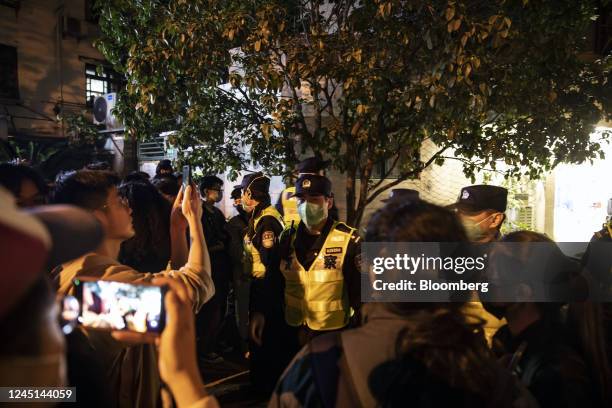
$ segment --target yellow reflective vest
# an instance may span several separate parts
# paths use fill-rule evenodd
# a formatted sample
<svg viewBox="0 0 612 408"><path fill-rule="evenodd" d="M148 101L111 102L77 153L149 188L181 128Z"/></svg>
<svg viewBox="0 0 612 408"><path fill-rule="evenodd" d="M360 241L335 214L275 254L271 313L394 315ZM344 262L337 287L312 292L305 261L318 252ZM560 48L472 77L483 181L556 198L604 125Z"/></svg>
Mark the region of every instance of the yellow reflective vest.
<svg viewBox="0 0 612 408"><path fill-rule="evenodd" d="M343 266L351 237L355 229L349 227L342 223L335 221L321 249L315 260L307 271L297 260L294 245L295 235L292 234L290 246L291 254L287 262L281 262L281 270L285 279L285 317L288 324L292 326L299 326L305 323L311 330L332 330L342 328L348 324L350 316L350 305L343 275ZM337 229L338 225L343 225L348 232Z"/></svg>
<svg viewBox="0 0 612 408"><path fill-rule="evenodd" d="M299 224L300 220L297 208L297 200L295 196L295 186L285 188L281 194L281 203L283 210L283 217L286 227L290 227L293 221L295 228Z"/></svg>
<svg viewBox="0 0 612 408"><path fill-rule="evenodd" d="M261 261L261 256L259 252L252 243L252 238L245 234L244 239L244 260L243 264L245 269L245 274L257 278L264 278L266 271L266 266ZM257 230L257 225L264 216L272 216L280 223L281 227L284 225L282 216L280 214L277 209L272 206L268 206L260 212L257 218L254 219L254 229Z"/></svg>

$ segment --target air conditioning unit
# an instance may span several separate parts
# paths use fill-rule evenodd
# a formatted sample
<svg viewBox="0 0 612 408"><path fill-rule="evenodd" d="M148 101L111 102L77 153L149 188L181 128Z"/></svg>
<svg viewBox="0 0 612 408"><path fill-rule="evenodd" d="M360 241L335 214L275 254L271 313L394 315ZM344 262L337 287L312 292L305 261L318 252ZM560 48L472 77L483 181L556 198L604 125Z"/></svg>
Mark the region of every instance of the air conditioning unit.
<svg viewBox="0 0 612 408"><path fill-rule="evenodd" d="M122 125L118 118L113 114L117 99L117 93L109 93L103 96L96 97L93 104L93 120L94 124L101 124L105 125L107 130L117 129L122 127Z"/></svg>

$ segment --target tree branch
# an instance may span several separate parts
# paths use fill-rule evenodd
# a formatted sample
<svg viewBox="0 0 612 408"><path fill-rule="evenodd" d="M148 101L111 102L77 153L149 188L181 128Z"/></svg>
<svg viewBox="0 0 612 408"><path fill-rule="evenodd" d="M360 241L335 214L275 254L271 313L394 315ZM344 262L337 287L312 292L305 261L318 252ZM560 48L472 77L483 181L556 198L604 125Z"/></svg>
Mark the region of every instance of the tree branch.
<svg viewBox="0 0 612 408"><path fill-rule="evenodd" d="M419 175L422 171L428 167L445 151L450 147L450 144L447 144L437 152L426 162L422 165L415 169L406 173L402 173L397 179L390 183L374 191L366 201L365 205L369 204L374 201L375 198L383 192L396 185L397 185L411 177Z"/></svg>

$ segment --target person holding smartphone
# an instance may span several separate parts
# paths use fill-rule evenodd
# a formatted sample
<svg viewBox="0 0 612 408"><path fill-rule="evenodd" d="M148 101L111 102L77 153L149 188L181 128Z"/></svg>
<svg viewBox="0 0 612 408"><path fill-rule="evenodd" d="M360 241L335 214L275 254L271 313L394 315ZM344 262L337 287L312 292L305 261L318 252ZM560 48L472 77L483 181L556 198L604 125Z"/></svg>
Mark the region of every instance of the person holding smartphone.
<svg viewBox="0 0 612 408"><path fill-rule="evenodd" d="M191 303L186 288L182 283L170 278L164 277L153 279L152 284L168 287L164 299L167 324L161 334L155 337L132 332L122 331L112 332L112 337L127 344L155 344L159 355L158 367L161 378L168 387L175 401L178 408L219 408L218 400L207 392L199 371L196 357L195 328L194 316L191 310Z"/></svg>
<svg viewBox="0 0 612 408"><path fill-rule="evenodd" d="M171 215L171 257L169 270L153 273L142 273L118 262L117 258L121 243L134 235L129 204L118 195L117 186L119 179L114 173L105 171L80 170L66 175L58 181L52 197L53 202L71 204L89 210L103 225L106 236L101 245L95 250L73 261L63 264L54 277L60 295L74 295L74 278L89 277L131 283L147 283L155 277L163 276L181 281L185 285L194 313L213 296L215 288L211 278L210 261L201 223L202 207L196 189L189 185L180 191L174 203ZM87 334L87 340L99 359L104 362L107 375L115 397L114 405L121 407L160 407L160 393L161 383L157 372L155 350L147 345L129 347L113 339L109 333L83 329ZM188 226L192 246L188 249L186 233Z"/></svg>

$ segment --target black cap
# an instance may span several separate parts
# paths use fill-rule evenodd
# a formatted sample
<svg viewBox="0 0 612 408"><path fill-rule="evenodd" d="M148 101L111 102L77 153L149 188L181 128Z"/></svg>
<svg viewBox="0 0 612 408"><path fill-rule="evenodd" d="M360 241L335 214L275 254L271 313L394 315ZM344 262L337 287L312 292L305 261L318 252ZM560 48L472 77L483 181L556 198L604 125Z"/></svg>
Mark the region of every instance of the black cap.
<svg viewBox="0 0 612 408"><path fill-rule="evenodd" d="M295 187L296 189L295 196L301 196L305 194L318 195L323 195L331 198L332 193L331 188L331 181L327 177L318 175L308 174L303 174L297 179Z"/></svg>
<svg viewBox="0 0 612 408"><path fill-rule="evenodd" d="M314 156L309 158L305 159L298 163L297 168L298 173L317 174L321 171L325 169L330 163L330 161L324 161Z"/></svg>
<svg viewBox="0 0 612 408"><path fill-rule="evenodd" d="M241 198L242 190L240 185L237 185L236 187L235 185L230 195L231 199L239 199Z"/></svg>
<svg viewBox="0 0 612 408"><path fill-rule="evenodd" d="M244 176L241 183L241 189L244 191L248 190L255 191L263 193L267 193L269 190L270 182L270 178L266 176L260 172L251 173Z"/></svg>
<svg viewBox="0 0 612 408"><path fill-rule="evenodd" d="M488 210L494 210L505 213L507 205L507 198L508 192L506 188L490 185L474 185L462 188L457 202L452 207L458 210L468 212L478 212Z"/></svg>
<svg viewBox="0 0 612 408"><path fill-rule="evenodd" d="M382 200L383 202L396 201L413 201L421 199L417 190L404 188L400 188L396 189L392 189L392 190L387 199Z"/></svg>

